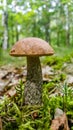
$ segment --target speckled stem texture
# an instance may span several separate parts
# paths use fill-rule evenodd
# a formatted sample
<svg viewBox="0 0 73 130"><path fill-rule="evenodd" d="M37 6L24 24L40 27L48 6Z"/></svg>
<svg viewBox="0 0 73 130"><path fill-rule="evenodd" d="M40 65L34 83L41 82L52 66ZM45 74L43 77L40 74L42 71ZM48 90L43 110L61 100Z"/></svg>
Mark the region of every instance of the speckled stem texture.
<svg viewBox="0 0 73 130"><path fill-rule="evenodd" d="M25 99L25 104L30 105L34 105L43 103L42 102L42 82L43 84L42 78L42 74L40 61L39 57L35 56L37 57L28 56L27 59L27 79L26 80L24 93Z"/></svg>

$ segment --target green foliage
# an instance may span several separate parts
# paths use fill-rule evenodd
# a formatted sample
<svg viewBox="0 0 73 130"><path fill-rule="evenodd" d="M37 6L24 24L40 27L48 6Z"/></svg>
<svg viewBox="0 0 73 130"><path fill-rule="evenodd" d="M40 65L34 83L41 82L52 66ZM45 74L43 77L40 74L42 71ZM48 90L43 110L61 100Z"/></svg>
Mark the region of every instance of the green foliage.
<svg viewBox="0 0 73 130"><path fill-rule="evenodd" d="M43 100L45 101L43 101L45 109L43 110L49 109L50 111L50 115L51 113L50 118L53 118L55 109L59 107L60 108L62 109L62 106L60 106L62 103L62 98L58 96L54 96L50 97L51 92L53 92L52 90L54 90L56 89L53 89L55 88L55 86L55 84L54 83L50 83L46 84L48 85L44 84L43 95ZM51 91L50 86L52 84L54 86L54 88L52 87L52 89ZM47 109L47 107L48 107L48 108Z"/></svg>
<svg viewBox="0 0 73 130"><path fill-rule="evenodd" d="M15 2L11 0L8 0L7 2L6 11L7 15L8 13L8 23L7 27L8 33L8 47L10 47L19 39L23 37L31 36L40 37L48 41L53 45L61 46L61 45L65 46L69 45L67 46L73 45L73 39L72 34L73 36L73 29L72 31L73 26L72 22L73 14L73 9L72 4L73 6L73 1L71 0L61 0L57 1L51 0L53 1L49 0L41 1L39 3L39 0L35 1L37 0L32 1L34 0L22 0L20 1L18 0ZM0 31L2 31L0 36L1 40L0 43L2 46L4 38L4 33L5 27L3 30L3 24L0 24ZM0 22L2 23L6 21L3 21L3 16L4 6L1 1L0 8L1 12L0 13ZM20 26L20 29L18 29L18 26Z"/></svg>
<svg viewBox="0 0 73 130"><path fill-rule="evenodd" d="M4 130L10 130L8 129L12 130L14 128L16 130L22 130L20 129L24 130L22 129L28 130L26 129L30 130L34 130L35 128L40 130L44 129L48 130L50 127L50 111L49 104L47 104L49 100L47 96L46 98L46 92L43 93L43 106L20 106L19 103L20 105L20 100L18 99L22 98L21 99L23 98L22 95L23 97L22 93L23 93L21 89L20 88L20 87L23 88L23 85L21 80L20 83L16 88L18 94L16 95L19 97L15 97L14 101L12 101L14 100L6 97L2 100L4 101L1 101L0 108L0 114L1 112L0 116L2 117L4 124L3 122L3 126ZM34 113L38 114L37 115L35 118ZM46 103L44 102L46 99ZM16 127L13 126L15 125ZM19 91L20 89L20 93ZM9 123L8 121L9 119Z"/></svg>
<svg viewBox="0 0 73 130"><path fill-rule="evenodd" d="M71 127L71 130L73 130L73 127Z"/></svg>
<svg viewBox="0 0 73 130"><path fill-rule="evenodd" d="M24 85L22 81L23 80L19 81L19 85L17 86L16 87L17 95L15 97L11 98L9 98L5 96L4 99L1 99L0 104L0 115L3 121L3 129L6 130L14 130L12 129L19 130L32 130L37 129L42 130L50 130L50 125L52 118L53 120L55 109L58 108L59 108L66 112L69 118L73 119L73 91L72 87L69 87L67 83L61 84L58 85L57 83L53 81L47 84L44 84L43 87L42 98L43 104L41 106L37 105L31 106L23 105L23 101ZM55 90L58 89L59 93L60 94L54 95L56 94L52 95L53 93L53 88L55 92ZM57 89L54 89L55 88Z"/></svg>
<svg viewBox="0 0 73 130"><path fill-rule="evenodd" d="M63 86L60 86L60 90L63 95L63 108L65 112L69 110L69 107L71 110L72 103L71 102L73 99L73 91L72 87L68 87L70 86L66 83L64 83ZM71 103L71 107L70 105Z"/></svg>
<svg viewBox="0 0 73 130"><path fill-rule="evenodd" d="M12 57L9 55L10 51L11 50L2 50L0 47L0 66L11 64L15 66L20 66L24 64L25 66L25 58L16 57Z"/></svg>
<svg viewBox="0 0 73 130"><path fill-rule="evenodd" d="M29 120L26 124L22 124L19 126L19 130L25 130L23 129L28 130L26 129L30 130L34 130L35 129L31 127L31 122Z"/></svg>
<svg viewBox="0 0 73 130"><path fill-rule="evenodd" d="M73 55L73 50L71 48L67 48L67 46L64 51L63 48L64 47L59 47L61 48L54 48L56 52L56 54L50 57L48 56L44 57L43 61L42 59L43 64L46 64L53 67L55 71L56 70L61 70L65 62L66 63L72 63Z"/></svg>
<svg viewBox="0 0 73 130"><path fill-rule="evenodd" d="M24 91L24 85L21 79L18 86L16 86L16 90L18 99L16 100L20 100L18 102L21 107L22 107L23 103Z"/></svg>

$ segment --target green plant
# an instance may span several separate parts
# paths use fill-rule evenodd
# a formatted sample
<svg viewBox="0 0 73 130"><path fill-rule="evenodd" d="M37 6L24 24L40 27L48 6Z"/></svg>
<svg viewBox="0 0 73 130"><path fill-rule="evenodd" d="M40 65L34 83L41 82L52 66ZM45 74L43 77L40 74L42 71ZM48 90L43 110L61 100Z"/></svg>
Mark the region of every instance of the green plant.
<svg viewBox="0 0 73 130"><path fill-rule="evenodd" d="M69 108L71 100L73 100L73 91L72 87L68 87L70 86L65 82L60 88L63 98L63 110L66 111L67 111L68 107Z"/></svg>
<svg viewBox="0 0 73 130"><path fill-rule="evenodd" d="M53 120L55 109L58 108L62 109L65 108L64 111L66 111L67 114L69 118L73 119L73 111L72 113L73 107L73 90L69 87L67 83L57 85L56 83L55 86L53 82L49 82L48 84L44 84L43 86L42 99L43 101L42 106L36 106L38 105L33 106L29 106L23 105L23 100L21 100L23 97L23 90L24 86L22 81L20 81L18 86L16 88L17 93L16 98L15 96L13 101L13 98L9 98L5 96L3 100L1 100L0 105L0 115L3 121L3 129L6 130L25 130L23 129L28 130L26 129L31 130L37 129L40 130L48 130L50 129L50 125L52 118ZM59 94L51 96L52 93L49 91L52 91L51 87L54 88L52 87L56 87L56 90L58 87L60 94L61 92L60 96Z"/></svg>
<svg viewBox="0 0 73 130"><path fill-rule="evenodd" d="M20 80L18 85L15 87L17 95L17 99L20 106L22 107L24 98L24 84L22 80Z"/></svg>
<svg viewBox="0 0 73 130"><path fill-rule="evenodd" d="M73 127L71 127L71 130L73 130Z"/></svg>

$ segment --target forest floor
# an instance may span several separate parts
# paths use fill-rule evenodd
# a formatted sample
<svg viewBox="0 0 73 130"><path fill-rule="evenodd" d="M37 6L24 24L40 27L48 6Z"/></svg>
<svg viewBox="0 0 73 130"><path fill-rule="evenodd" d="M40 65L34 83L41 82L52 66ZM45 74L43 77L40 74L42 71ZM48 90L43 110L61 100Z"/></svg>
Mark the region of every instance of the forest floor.
<svg viewBox="0 0 73 130"><path fill-rule="evenodd" d="M70 129L73 130L72 126L73 126L73 111L72 113L73 105L73 97L70 96L73 96L73 51L70 49L69 51L68 49L64 51L64 48L61 52L61 49L57 49L57 54L53 55L55 56L47 57L42 57L41 60L42 70L43 82L43 86L44 86L48 89L48 100L47 98L46 96L43 96L44 99L45 97L47 102L47 99L49 102L49 97L54 97L61 95L65 96L65 102L63 102L62 106L56 104L55 103L50 105L50 101L49 103L50 109L53 109L51 113L53 114L51 118L53 119L54 111L57 107L62 109L64 104L64 107L66 107L66 113L69 119L71 120L70 125ZM4 98L4 97L11 98L17 105L17 101L15 101L15 98L17 98L17 93L16 86L18 86L22 84L21 81L22 79L23 84L25 84L27 71L26 60L25 58L17 58L17 61L13 56L11 60L7 53L6 57L4 57L5 53L6 52L3 52L3 57L1 57L0 77L0 102L4 102L3 101L3 100L6 102ZM12 130L14 127L11 126L11 127L7 125L8 116L13 125L14 124L13 121L14 117L13 117L10 115L12 110L10 112L9 110L5 110L8 108L4 108L3 104L1 103L0 106L0 112L3 108L4 110L2 113L1 111L1 115L0 115L3 121L4 127L5 130ZM34 130L33 126L32 124L32 129L29 121L25 121L27 125L26 127L24 125L22 130L25 128L26 128L25 130L27 130L27 127L28 125L29 129L30 130ZM20 118L16 119L17 123L19 126L18 130L19 130L23 124L19 125L19 119ZM35 124L37 124L39 123L41 125L41 129L39 125L39 127L38 129L42 130L42 125L41 122L37 121L39 122ZM44 128L43 130L48 130L49 127L44 126ZM53 101L56 101L53 98L51 103L53 103ZM45 103L45 108L47 112L47 108ZM45 112L46 118L46 119L48 118L46 113ZM15 116L16 116L17 113L19 115L18 113L15 112ZM7 101L7 107L10 102L8 103ZM47 89L44 89L44 93L46 90ZM69 105L70 100L72 101ZM60 100L59 97L58 98L58 100ZM7 111L6 113L3 112L6 111ZM62 101L61 99L60 104ZM55 105L55 108L53 108L54 106ZM28 116L27 114L26 118ZM18 128L14 129L16 130ZM47 91L46 94L47 96ZM9 115L8 112L8 111L9 111ZM11 119L10 116L12 117ZM22 64L21 62L22 60ZM4 105L6 105L5 103ZM35 110L34 108L33 110ZM5 114L7 113L7 115ZM41 121L41 119L39 120ZM59 53L60 52L62 53ZM58 102L59 104L59 101Z"/></svg>

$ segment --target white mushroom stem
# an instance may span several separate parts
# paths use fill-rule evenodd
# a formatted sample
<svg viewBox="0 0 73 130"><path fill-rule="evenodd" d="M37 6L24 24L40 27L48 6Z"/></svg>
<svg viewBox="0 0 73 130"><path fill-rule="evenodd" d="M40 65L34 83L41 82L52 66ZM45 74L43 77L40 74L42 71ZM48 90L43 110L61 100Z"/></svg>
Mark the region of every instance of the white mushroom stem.
<svg viewBox="0 0 73 130"><path fill-rule="evenodd" d="M24 94L25 98L25 104L32 105L30 104L36 105L37 104L41 104L42 100L42 82L43 84L42 77L42 72L41 67L40 60L38 56L32 57L34 56L28 56L27 59L27 79L26 80L24 93L25 95Z"/></svg>

